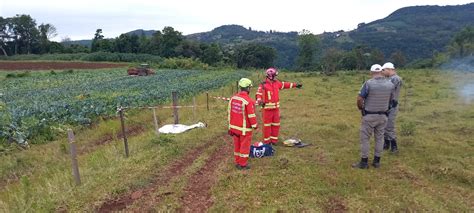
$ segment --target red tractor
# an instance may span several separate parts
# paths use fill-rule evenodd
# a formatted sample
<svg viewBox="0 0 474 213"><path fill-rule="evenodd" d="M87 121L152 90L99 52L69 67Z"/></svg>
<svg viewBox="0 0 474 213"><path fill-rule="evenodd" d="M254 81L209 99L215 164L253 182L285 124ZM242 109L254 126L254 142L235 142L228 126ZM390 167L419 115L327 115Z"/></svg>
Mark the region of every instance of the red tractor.
<svg viewBox="0 0 474 213"><path fill-rule="evenodd" d="M150 69L148 64L140 64L140 66L136 68L129 68L127 71L128 75L135 76L146 76L150 75L155 74L155 71L151 69Z"/></svg>

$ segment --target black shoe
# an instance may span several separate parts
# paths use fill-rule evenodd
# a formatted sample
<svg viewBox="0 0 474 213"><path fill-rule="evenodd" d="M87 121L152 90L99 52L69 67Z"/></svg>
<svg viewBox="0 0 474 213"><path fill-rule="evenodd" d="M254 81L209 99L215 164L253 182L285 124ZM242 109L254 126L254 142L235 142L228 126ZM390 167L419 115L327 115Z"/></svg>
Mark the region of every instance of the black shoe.
<svg viewBox="0 0 474 213"><path fill-rule="evenodd" d="M361 158L361 161L357 163L353 164L352 165L353 168L366 169L368 169L368 158Z"/></svg>
<svg viewBox="0 0 474 213"><path fill-rule="evenodd" d="M239 170L243 169L242 168L239 164L236 164L235 167Z"/></svg>
<svg viewBox="0 0 474 213"><path fill-rule="evenodd" d="M398 149L398 148L396 140L391 140L391 150L390 150L392 154L397 154L399 152Z"/></svg>
<svg viewBox="0 0 474 213"><path fill-rule="evenodd" d="M374 159L372 165L374 168L379 168L380 166L380 157L374 156Z"/></svg>
<svg viewBox="0 0 474 213"><path fill-rule="evenodd" d="M383 148L384 150L388 150L390 147L390 140L387 138L384 139L384 144Z"/></svg>

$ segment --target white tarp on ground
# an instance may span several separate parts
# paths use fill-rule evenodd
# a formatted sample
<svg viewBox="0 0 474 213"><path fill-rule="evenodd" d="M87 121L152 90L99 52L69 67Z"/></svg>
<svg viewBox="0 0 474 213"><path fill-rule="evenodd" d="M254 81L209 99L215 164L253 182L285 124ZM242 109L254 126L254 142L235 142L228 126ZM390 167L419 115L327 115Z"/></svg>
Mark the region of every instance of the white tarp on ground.
<svg viewBox="0 0 474 213"><path fill-rule="evenodd" d="M183 133L184 132L194 128L203 128L207 126L204 123L200 122L199 123L191 125L175 124L171 124L165 125L158 130L160 133L173 134Z"/></svg>

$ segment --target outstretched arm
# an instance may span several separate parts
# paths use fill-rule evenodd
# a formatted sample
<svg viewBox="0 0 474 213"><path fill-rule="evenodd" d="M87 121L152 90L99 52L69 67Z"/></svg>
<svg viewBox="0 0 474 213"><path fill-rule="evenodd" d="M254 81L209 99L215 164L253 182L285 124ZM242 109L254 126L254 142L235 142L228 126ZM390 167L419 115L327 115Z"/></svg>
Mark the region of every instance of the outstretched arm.
<svg viewBox="0 0 474 213"><path fill-rule="evenodd" d="M297 88L301 88L302 86L303 85L299 83L289 82L281 82L281 86L280 89L284 89Z"/></svg>

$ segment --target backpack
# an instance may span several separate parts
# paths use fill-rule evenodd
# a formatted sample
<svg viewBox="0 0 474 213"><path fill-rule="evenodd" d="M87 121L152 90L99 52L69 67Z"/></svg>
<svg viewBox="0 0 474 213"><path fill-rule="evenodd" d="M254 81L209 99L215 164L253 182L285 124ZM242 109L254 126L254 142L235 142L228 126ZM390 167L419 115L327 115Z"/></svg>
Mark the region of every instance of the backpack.
<svg viewBox="0 0 474 213"><path fill-rule="evenodd" d="M249 156L252 158L261 158L267 156L273 156L275 151L271 145L267 144L264 144L259 146L251 145L250 147L250 151Z"/></svg>

